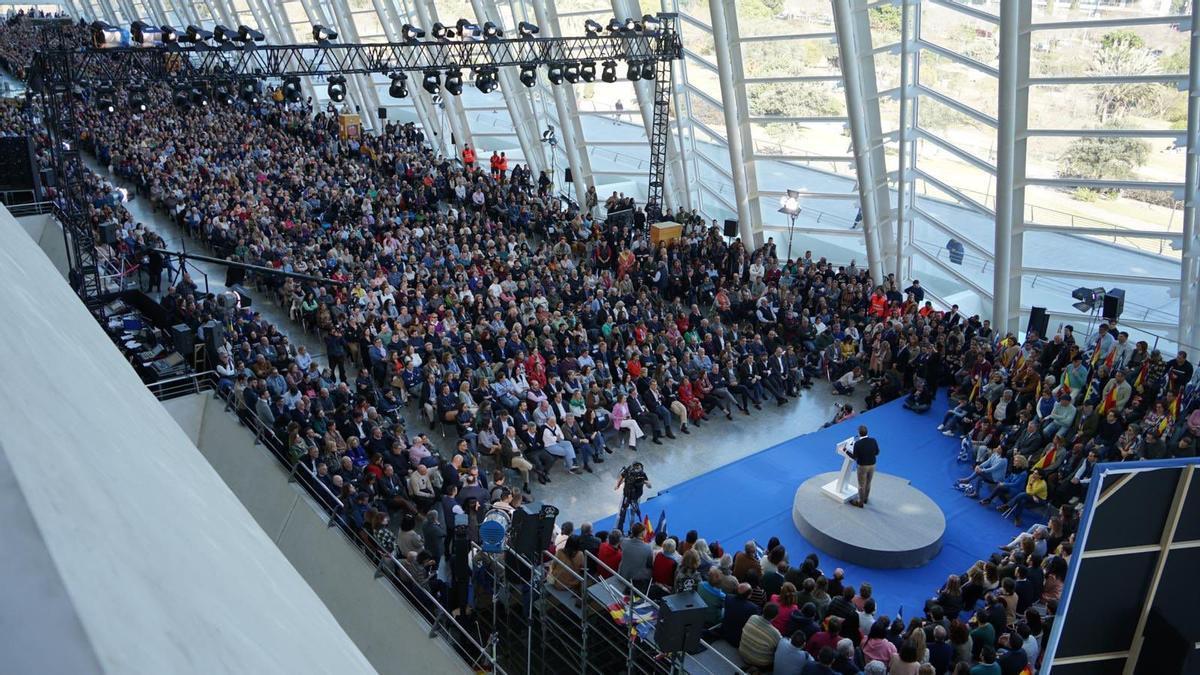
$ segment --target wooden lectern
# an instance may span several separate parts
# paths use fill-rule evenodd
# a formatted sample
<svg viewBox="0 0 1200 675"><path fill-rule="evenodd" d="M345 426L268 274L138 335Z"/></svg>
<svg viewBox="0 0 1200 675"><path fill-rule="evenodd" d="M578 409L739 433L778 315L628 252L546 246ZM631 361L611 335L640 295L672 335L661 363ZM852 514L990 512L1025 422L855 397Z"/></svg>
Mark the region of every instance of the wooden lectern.
<svg viewBox="0 0 1200 675"><path fill-rule="evenodd" d="M822 486L822 490L825 494L842 503L846 503L857 496L858 489L856 476L852 481L851 474L851 466L853 462L853 450L856 438L850 437L837 444L836 453L844 458L837 479Z"/></svg>

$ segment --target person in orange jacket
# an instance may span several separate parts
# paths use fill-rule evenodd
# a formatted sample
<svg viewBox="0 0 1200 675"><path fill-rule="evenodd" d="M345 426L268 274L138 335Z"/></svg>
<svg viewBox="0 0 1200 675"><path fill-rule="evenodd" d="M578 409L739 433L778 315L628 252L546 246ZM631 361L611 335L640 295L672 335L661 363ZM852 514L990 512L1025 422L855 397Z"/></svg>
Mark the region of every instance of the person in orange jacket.
<svg viewBox="0 0 1200 675"><path fill-rule="evenodd" d="M467 169L473 169L476 159L476 154L469 144L464 146L462 153L462 160Z"/></svg>
<svg viewBox="0 0 1200 675"><path fill-rule="evenodd" d="M493 179L497 178L499 171L499 156L498 152L494 151L490 159L490 164L491 172Z"/></svg>

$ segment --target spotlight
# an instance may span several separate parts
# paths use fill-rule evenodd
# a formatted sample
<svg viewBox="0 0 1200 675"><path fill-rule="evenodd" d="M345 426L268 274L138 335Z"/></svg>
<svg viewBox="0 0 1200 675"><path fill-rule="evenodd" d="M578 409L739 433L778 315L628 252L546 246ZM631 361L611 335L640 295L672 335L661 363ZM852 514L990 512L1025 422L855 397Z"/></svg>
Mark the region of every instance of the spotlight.
<svg viewBox="0 0 1200 675"><path fill-rule="evenodd" d="M103 112L110 114L115 112L115 89L110 85L106 85L95 88L96 100L96 107Z"/></svg>
<svg viewBox="0 0 1200 675"><path fill-rule="evenodd" d="M526 87L531 88L536 85L537 75L536 66L530 65L522 65L520 68L519 80Z"/></svg>
<svg viewBox="0 0 1200 675"><path fill-rule="evenodd" d="M483 31L483 36L485 40L493 40L501 38L503 35L503 30L493 22L489 21L484 24Z"/></svg>
<svg viewBox="0 0 1200 675"><path fill-rule="evenodd" d="M472 37L478 34L480 30L479 26L464 18L460 18L456 23L457 32L459 37Z"/></svg>
<svg viewBox="0 0 1200 675"><path fill-rule="evenodd" d="M454 28L446 25L440 22L437 22L433 25L432 34L435 39L448 40L455 37Z"/></svg>
<svg viewBox="0 0 1200 675"><path fill-rule="evenodd" d="M588 37L597 37L603 30L603 26L591 18L585 21L585 30Z"/></svg>
<svg viewBox="0 0 1200 675"><path fill-rule="evenodd" d="M562 84L564 77L564 70L562 64L553 63L548 66L547 73L547 78L551 84L556 85Z"/></svg>
<svg viewBox="0 0 1200 675"><path fill-rule="evenodd" d="M580 78L580 65L577 61L566 65L563 71L563 76L566 81L573 84L578 82Z"/></svg>
<svg viewBox="0 0 1200 675"><path fill-rule="evenodd" d="M602 81L606 83L613 83L617 81L616 62L612 60L602 62L603 67L601 77Z"/></svg>
<svg viewBox="0 0 1200 675"><path fill-rule="evenodd" d="M635 32L640 30L640 24L632 18L628 18L623 21L621 28L625 32Z"/></svg>
<svg viewBox="0 0 1200 675"><path fill-rule="evenodd" d="M580 78L585 82L593 82L596 77L596 65L595 61L587 60L589 61L583 61L580 67Z"/></svg>
<svg viewBox="0 0 1200 675"><path fill-rule="evenodd" d="M302 91L300 78L295 76L290 76L283 79L283 91L286 102L297 102L301 100L302 96Z"/></svg>
<svg viewBox="0 0 1200 675"><path fill-rule="evenodd" d="M411 24L405 24L402 28L402 39L406 42L413 42L425 36L426 32L422 29Z"/></svg>
<svg viewBox="0 0 1200 675"><path fill-rule="evenodd" d="M536 25L528 22L523 21L518 24L518 32L521 38L532 38L535 34L539 33L540 28Z"/></svg>
<svg viewBox="0 0 1200 675"><path fill-rule="evenodd" d="M628 63L626 76L629 81L637 81L641 79L642 69L639 63L632 61Z"/></svg>
<svg viewBox="0 0 1200 675"><path fill-rule="evenodd" d="M236 32L222 24L218 24L214 28L212 35L213 40L220 46L227 46L236 36Z"/></svg>
<svg viewBox="0 0 1200 675"><path fill-rule="evenodd" d="M164 25L160 27L161 33L161 39L164 45L170 46L177 45L179 38L178 30L169 25Z"/></svg>
<svg viewBox="0 0 1200 675"><path fill-rule="evenodd" d="M653 80L656 75L656 63L653 61L647 61L642 64L642 70L641 77L645 80Z"/></svg>
<svg viewBox="0 0 1200 675"><path fill-rule="evenodd" d="M656 16L648 14L644 14L642 18L642 23L647 29L652 26L656 26L660 25L660 20Z"/></svg>
<svg viewBox="0 0 1200 675"><path fill-rule="evenodd" d="M407 75L402 72L398 72L392 77L388 92L392 98L400 99L408 97L407 80Z"/></svg>
<svg viewBox="0 0 1200 675"><path fill-rule="evenodd" d="M428 69L424 71L422 86L429 94L437 94L440 87L440 77L438 71L433 69Z"/></svg>
<svg viewBox="0 0 1200 675"><path fill-rule="evenodd" d="M614 33L619 32L622 28L622 23L619 19L613 18L607 25L607 29L610 33Z"/></svg>
<svg viewBox="0 0 1200 675"><path fill-rule="evenodd" d="M238 26L237 40L245 44L249 44L264 41L265 37L262 32L243 24Z"/></svg>
<svg viewBox="0 0 1200 675"><path fill-rule="evenodd" d="M239 89L239 94L243 101L253 104L258 104L260 101L261 88L260 84L257 80L249 79L243 81Z"/></svg>
<svg viewBox="0 0 1200 675"><path fill-rule="evenodd" d="M188 94L191 104L201 107L207 107L209 104L209 96L205 85L197 83L193 84Z"/></svg>
<svg viewBox="0 0 1200 675"><path fill-rule="evenodd" d="M799 214L801 210L799 204L799 193L794 190L788 190L787 193L781 196L779 202L780 205L779 212L793 216Z"/></svg>
<svg viewBox="0 0 1200 675"><path fill-rule="evenodd" d="M333 75L328 78L327 91L328 96L333 102L338 103L343 102L347 94L346 79L343 75Z"/></svg>
<svg viewBox="0 0 1200 675"><path fill-rule="evenodd" d="M326 43L337 39L339 34L335 31L322 25L317 24L312 27L312 33L314 41L321 43Z"/></svg>
<svg viewBox="0 0 1200 675"><path fill-rule="evenodd" d="M138 44L145 44L147 28L153 32L154 28L139 20L132 22L130 29L130 33L132 41Z"/></svg>
<svg viewBox="0 0 1200 675"><path fill-rule="evenodd" d="M146 91L144 87L140 85L134 85L129 87L127 95L127 101L129 109L135 113L144 113L148 109Z"/></svg>
<svg viewBox="0 0 1200 675"><path fill-rule="evenodd" d="M444 87L447 92L456 96L462 95L463 79L462 69L458 68L447 70L444 80Z"/></svg>
<svg viewBox="0 0 1200 675"><path fill-rule="evenodd" d="M498 84L498 72L496 68L485 66L477 70L475 82L477 89L482 93L486 94L490 93L496 89Z"/></svg>
<svg viewBox="0 0 1200 675"><path fill-rule="evenodd" d="M184 41L194 44L200 44L208 41L213 38L213 33L195 25L187 25Z"/></svg>
<svg viewBox="0 0 1200 675"><path fill-rule="evenodd" d="M225 83L219 83L214 88L214 96L216 101L224 105L231 105L234 101L234 97L230 89L230 85Z"/></svg>
<svg viewBox="0 0 1200 675"><path fill-rule="evenodd" d="M188 88L184 85L177 85L173 91L172 100L174 105L184 111L186 111L191 108L190 93Z"/></svg>

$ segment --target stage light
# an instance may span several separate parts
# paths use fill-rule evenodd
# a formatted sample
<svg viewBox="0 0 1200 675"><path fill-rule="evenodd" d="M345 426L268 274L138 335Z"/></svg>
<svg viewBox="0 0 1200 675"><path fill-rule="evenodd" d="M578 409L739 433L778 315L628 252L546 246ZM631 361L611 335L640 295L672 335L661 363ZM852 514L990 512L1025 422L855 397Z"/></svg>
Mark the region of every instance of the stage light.
<svg viewBox="0 0 1200 675"><path fill-rule="evenodd" d="M604 83L613 83L617 81L617 74L616 69L617 65L615 61L610 60L603 62L603 66L601 78Z"/></svg>
<svg viewBox="0 0 1200 675"><path fill-rule="evenodd" d="M429 94L437 94L440 87L440 76L437 70L429 69L424 71L422 86Z"/></svg>
<svg viewBox="0 0 1200 675"><path fill-rule="evenodd" d="M327 91L328 96L334 103L339 103L345 100L347 92L346 81L345 76L339 75L333 75L328 78Z"/></svg>
<svg viewBox="0 0 1200 675"><path fill-rule="evenodd" d="M230 85L226 83L219 83L214 88L214 97L217 102L226 105L231 105L234 101L234 97L230 89Z"/></svg>
<svg viewBox="0 0 1200 675"><path fill-rule="evenodd" d="M213 40L220 46L224 46L229 44L233 40L236 35L235 31L221 24L217 24L214 28L212 35Z"/></svg>
<svg viewBox="0 0 1200 675"><path fill-rule="evenodd" d="M421 38L423 38L426 34L424 30L411 24L405 24L402 28L402 39L407 42L414 42Z"/></svg>
<svg viewBox="0 0 1200 675"><path fill-rule="evenodd" d="M243 43L248 44L264 41L265 37L262 32L243 24L238 26L237 40Z"/></svg>
<svg viewBox="0 0 1200 675"><path fill-rule="evenodd" d="M464 18L461 18L456 24L459 37L472 37L478 34L480 30L479 26Z"/></svg>
<svg viewBox="0 0 1200 675"><path fill-rule="evenodd" d="M480 92L486 94L490 93L496 89L498 84L498 72L496 68L485 66L479 68L476 73L475 85Z"/></svg>
<svg viewBox="0 0 1200 675"><path fill-rule="evenodd" d="M169 25L164 25L160 27L161 35L161 39L164 45L169 46L177 45L179 38L178 30Z"/></svg>
<svg viewBox="0 0 1200 675"><path fill-rule="evenodd" d="M138 44L145 44L146 35L145 37L146 29L153 28L141 21L135 21L131 23L130 33L132 41Z"/></svg>
<svg viewBox="0 0 1200 675"><path fill-rule="evenodd" d="M206 86L199 83L193 84L189 92L189 100L193 105L206 108L209 104L209 95Z"/></svg>
<svg viewBox="0 0 1200 675"><path fill-rule="evenodd" d="M129 109L135 113L144 113L148 108L146 91L144 86L140 85L133 85L129 87L127 94L127 101Z"/></svg>
<svg viewBox="0 0 1200 675"><path fill-rule="evenodd" d="M645 80L654 80L656 73L656 63L653 61L647 61L642 64L642 70L641 77Z"/></svg>
<svg viewBox="0 0 1200 675"><path fill-rule="evenodd" d="M122 34L121 30L105 22L97 20L92 23L90 27L94 46L98 48L112 48L121 46L122 38Z"/></svg>
<svg viewBox="0 0 1200 675"><path fill-rule="evenodd" d="M626 18L622 24L622 30L626 32L634 32L640 30L640 26L637 21L632 18Z"/></svg>
<svg viewBox="0 0 1200 675"><path fill-rule="evenodd" d="M537 77L537 73L536 66L530 65L521 65L520 68L519 80L526 87L531 88L536 85Z"/></svg>
<svg viewBox="0 0 1200 675"><path fill-rule="evenodd" d="M632 61L628 63L626 77L630 81L637 81L641 79L641 74L642 72L641 65Z"/></svg>
<svg viewBox="0 0 1200 675"><path fill-rule="evenodd" d="M532 38L535 34L539 33L540 28L536 25L525 21L521 21L518 26L518 32L521 38Z"/></svg>
<svg viewBox="0 0 1200 675"><path fill-rule="evenodd" d="M564 77L564 70L562 64L552 63L547 67L547 78L550 83L554 85L558 85L562 84Z"/></svg>
<svg viewBox="0 0 1200 675"><path fill-rule="evenodd" d="M580 78L585 82L593 82L596 77L596 65L595 61L588 60L582 62L580 66Z"/></svg>
<svg viewBox="0 0 1200 675"><path fill-rule="evenodd" d="M642 23L644 27L648 29L652 26L657 26L662 25L660 21L656 16L648 14L644 14L642 18Z"/></svg>
<svg viewBox="0 0 1200 675"><path fill-rule="evenodd" d="M256 104L260 102L261 98L261 85L257 80L249 79L242 82L239 89L239 94L242 100L252 104Z"/></svg>
<svg viewBox="0 0 1200 675"><path fill-rule="evenodd" d="M447 92L456 96L462 95L463 79L462 69L458 68L447 70L444 80L444 87Z"/></svg>
<svg viewBox="0 0 1200 675"><path fill-rule="evenodd" d="M110 114L115 112L115 89L110 85L105 85L95 88L96 100L96 107L103 112Z"/></svg>
<svg viewBox="0 0 1200 675"><path fill-rule="evenodd" d="M785 194L780 197L779 203L780 207L778 212L794 217L800 214L801 210L799 202L800 193L798 191L789 189Z"/></svg>
<svg viewBox="0 0 1200 675"><path fill-rule="evenodd" d="M312 30L313 40L319 43L327 43L337 39L338 37L338 32L319 24L314 24Z"/></svg>
<svg viewBox="0 0 1200 675"><path fill-rule="evenodd" d="M566 65L563 70L563 78L569 83L573 84L578 82L580 78L580 64L577 62Z"/></svg>
<svg viewBox="0 0 1200 675"><path fill-rule="evenodd" d="M455 37L454 28L446 25L440 22L435 22L432 29L432 34L435 39L448 40Z"/></svg>
<svg viewBox="0 0 1200 675"><path fill-rule="evenodd" d="M484 24L483 31L483 36L485 40L493 40L501 38L503 35L502 29L493 22L489 21Z"/></svg>
<svg viewBox="0 0 1200 675"><path fill-rule="evenodd" d="M213 39L213 33L195 25L187 25L185 36L182 40L193 44L201 44Z"/></svg>
<svg viewBox="0 0 1200 675"><path fill-rule="evenodd" d="M297 102L301 100L302 94L302 90L300 78L295 76L290 76L283 79L283 91L286 102Z"/></svg>
<svg viewBox="0 0 1200 675"><path fill-rule="evenodd" d="M393 98L400 99L408 97L407 80L407 75L402 72L397 72L392 78L388 93Z"/></svg>
<svg viewBox="0 0 1200 675"><path fill-rule="evenodd" d="M603 30L603 26L594 20L589 19L585 21L585 31L588 37L597 37Z"/></svg>
<svg viewBox="0 0 1200 675"><path fill-rule="evenodd" d="M615 33L619 32L622 28L622 23L619 19L613 18L607 25L607 30L611 33Z"/></svg>

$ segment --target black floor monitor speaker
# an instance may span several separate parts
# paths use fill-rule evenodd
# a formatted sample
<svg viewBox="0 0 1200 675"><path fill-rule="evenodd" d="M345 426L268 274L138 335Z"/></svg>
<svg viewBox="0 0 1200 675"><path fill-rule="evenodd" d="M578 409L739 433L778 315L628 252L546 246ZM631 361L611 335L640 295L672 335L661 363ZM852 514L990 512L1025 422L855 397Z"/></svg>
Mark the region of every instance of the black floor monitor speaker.
<svg viewBox="0 0 1200 675"><path fill-rule="evenodd" d="M738 229L739 225L737 220L727 219L724 222L723 236L728 237L738 237Z"/></svg>
<svg viewBox="0 0 1200 675"><path fill-rule="evenodd" d="M1114 321L1118 319L1123 312L1123 308L1125 299L1125 293L1124 289L1114 288L1108 290L1104 296L1102 313L1104 319Z"/></svg>
<svg viewBox="0 0 1200 675"><path fill-rule="evenodd" d="M540 560L539 554L548 549L554 533L554 526L558 511L556 507L535 502L524 505L513 513L509 547L528 561L536 563Z"/></svg>
<svg viewBox="0 0 1200 675"><path fill-rule="evenodd" d="M224 339L224 323L213 320L202 325L204 336L204 342L210 363L216 363L217 356L219 348L223 345Z"/></svg>
<svg viewBox="0 0 1200 675"><path fill-rule="evenodd" d="M1026 333L1035 332L1041 337L1046 337L1049 325L1049 317L1045 307L1031 307Z"/></svg>
<svg viewBox="0 0 1200 675"><path fill-rule="evenodd" d="M701 637L704 630L704 622L709 611L702 597L693 591L664 596L660 602L660 612L655 629L654 638L655 643L661 651L668 653L684 651L690 654L702 652Z"/></svg>
<svg viewBox="0 0 1200 675"><path fill-rule="evenodd" d="M111 245L117 243L117 227L115 222L108 222L102 223L98 226L101 232L101 236L104 243Z"/></svg>
<svg viewBox="0 0 1200 675"><path fill-rule="evenodd" d="M187 324L182 323L171 326L170 331L175 349L186 358L190 364L194 352L195 344L195 331Z"/></svg>

